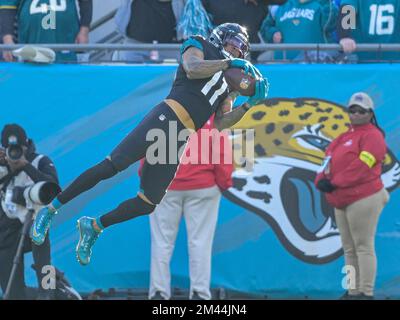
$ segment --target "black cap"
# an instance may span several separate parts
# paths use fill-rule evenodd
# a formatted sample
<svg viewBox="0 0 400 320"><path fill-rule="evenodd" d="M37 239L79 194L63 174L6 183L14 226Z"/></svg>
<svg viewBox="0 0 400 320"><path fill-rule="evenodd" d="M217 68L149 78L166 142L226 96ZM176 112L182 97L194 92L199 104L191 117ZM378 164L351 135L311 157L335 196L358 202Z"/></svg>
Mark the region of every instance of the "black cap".
<svg viewBox="0 0 400 320"><path fill-rule="evenodd" d="M4 126L4 127L1 134L1 143L3 147L7 148L9 144L9 137L14 136L15 136L17 145L18 144L27 146L28 145L28 141L26 133L24 129L20 126L16 124L8 124Z"/></svg>

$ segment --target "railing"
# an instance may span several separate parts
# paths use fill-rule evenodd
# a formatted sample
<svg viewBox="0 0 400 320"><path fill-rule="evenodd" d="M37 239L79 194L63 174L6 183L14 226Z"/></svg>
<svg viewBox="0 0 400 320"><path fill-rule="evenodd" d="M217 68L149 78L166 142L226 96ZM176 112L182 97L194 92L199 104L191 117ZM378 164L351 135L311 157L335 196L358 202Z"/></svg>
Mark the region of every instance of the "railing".
<svg viewBox="0 0 400 320"><path fill-rule="evenodd" d="M92 31L96 29L109 21L114 17L117 11L117 9L114 9L114 10L97 20L98 21L93 22L91 26L90 27L90 31Z"/></svg>
<svg viewBox="0 0 400 320"><path fill-rule="evenodd" d="M80 52L98 50L117 50L134 51L163 50L180 50L180 44L120 44L98 43L96 44L35 44L35 46L41 46L58 51L67 50ZM299 43L297 44L254 44L250 47L252 51L292 51L290 50L320 51L341 50L341 46L338 44L309 44ZM383 52L393 51L400 52L400 43L398 44L357 44L356 51ZM14 50L30 44L20 44L8 45L2 44L0 46L0 50Z"/></svg>
<svg viewBox="0 0 400 320"><path fill-rule="evenodd" d="M273 54L265 59L258 60L259 63L273 62L274 63L281 63L294 62L286 59L287 51L302 51L309 52L313 51L313 58L306 57L294 60L297 63L309 62L336 63L353 63L358 61L349 55L343 53L340 44L306 44L302 43L290 44L267 44L254 44L250 47L252 52L270 52L279 51L283 52L281 59L276 59ZM35 44L35 46L41 46L53 49L55 51L61 51L65 50L74 51L78 53L89 53L90 58L87 62L94 63L117 62L130 62L128 61L112 61L111 55L115 51L127 51L174 50L178 53L181 46L180 44L148 44L144 43L134 44L108 43L94 43L92 44ZM357 44L355 52L377 52L376 59L362 62L400 62L400 43L394 44ZM381 58L382 52L399 52L398 58L388 61ZM5 50L15 50L28 44L21 44L7 45L1 44L0 51ZM328 60L323 56L323 52L335 52L332 59ZM149 60L145 62L156 63L166 62L162 60L155 61Z"/></svg>

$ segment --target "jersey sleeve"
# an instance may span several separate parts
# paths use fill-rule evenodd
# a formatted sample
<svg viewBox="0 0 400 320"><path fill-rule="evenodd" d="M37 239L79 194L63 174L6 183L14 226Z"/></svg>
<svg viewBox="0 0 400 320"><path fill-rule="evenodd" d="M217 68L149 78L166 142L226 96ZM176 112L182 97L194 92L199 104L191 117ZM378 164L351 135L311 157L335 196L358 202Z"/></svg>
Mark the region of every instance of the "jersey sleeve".
<svg viewBox="0 0 400 320"><path fill-rule="evenodd" d="M197 48L202 51L204 51L203 46L201 42L198 38L194 37L191 37L184 41L181 47L180 53L181 55L182 56L187 49L191 47L193 47Z"/></svg>
<svg viewBox="0 0 400 320"><path fill-rule="evenodd" d="M0 9L17 9L19 5L20 1L21 0L0 0Z"/></svg>
<svg viewBox="0 0 400 320"><path fill-rule="evenodd" d="M276 23L276 15L279 7L277 6L272 6L269 13L266 17L262 22L260 29L260 34L262 38L265 42L272 43L273 41L273 36L275 33L281 31L277 28Z"/></svg>
<svg viewBox="0 0 400 320"><path fill-rule="evenodd" d="M325 152L325 159L328 157L330 157L332 153L332 151L338 143L340 135L339 137L338 137L332 141L331 142L328 146ZM318 172L314 181L316 187L320 179L326 178L326 176L324 170L320 170L322 171Z"/></svg>
<svg viewBox="0 0 400 320"><path fill-rule="evenodd" d="M383 135L377 130L368 134L367 134L360 144L360 154L359 159L363 162L370 168L376 165L380 165L383 163L387 150L385 141Z"/></svg>

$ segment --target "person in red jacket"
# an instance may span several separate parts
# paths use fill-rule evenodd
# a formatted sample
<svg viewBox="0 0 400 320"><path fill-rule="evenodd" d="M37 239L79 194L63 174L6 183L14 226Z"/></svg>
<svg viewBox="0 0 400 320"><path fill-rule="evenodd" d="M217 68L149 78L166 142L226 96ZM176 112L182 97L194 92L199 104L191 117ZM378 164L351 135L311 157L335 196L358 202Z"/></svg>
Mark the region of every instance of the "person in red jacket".
<svg viewBox="0 0 400 320"><path fill-rule="evenodd" d="M211 299L210 285L211 275L211 265L212 245L217 221L221 192L231 187L233 183L232 178L233 167L232 158L232 148L228 136L214 128L214 116L201 129L192 135L185 150L185 153L175 177L162 201L150 217L151 241L151 259L149 299L171 299L171 288L170 261L173 252L181 218L185 218L187 232L189 253L190 287L189 298L198 300L202 299L207 300ZM144 161L142 161L139 173L140 174ZM208 143L203 140L208 138Z"/></svg>
<svg viewBox="0 0 400 320"><path fill-rule="evenodd" d="M318 189L325 193L328 202L334 207L336 222L341 236L346 266L349 271L350 276L355 275L350 280L350 286L342 299L373 299L373 295L377 264L374 244L377 225L380 214L389 199L389 195L384 187L381 177L383 163L387 148L383 132L379 127L376 120L373 101L366 93L360 92L352 96L348 104L348 111L351 124L350 129L333 140L326 150L326 157L316 178L315 183Z"/></svg>

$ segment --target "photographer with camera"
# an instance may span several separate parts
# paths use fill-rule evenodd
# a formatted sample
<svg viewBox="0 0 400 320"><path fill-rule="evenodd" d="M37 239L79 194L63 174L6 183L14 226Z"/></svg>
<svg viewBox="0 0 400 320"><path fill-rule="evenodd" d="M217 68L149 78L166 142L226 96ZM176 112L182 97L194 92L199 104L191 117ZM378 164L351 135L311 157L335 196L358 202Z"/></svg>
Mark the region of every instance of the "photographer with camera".
<svg viewBox="0 0 400 320"><path fill-rule="evenodd" d="M4 295L6 291L11 277L8 299L26 299L24 272L24 253L32 251L39 288L38 299L55 299L55 290L43 288L42 280L46 273L42 274L43 266L51 266L49 235L42 246L37 246L31 243L29 237L24 238L23 251L18 254L18 248L24 224L32 225L32 216L45 205L51 201L60 190L58 184L58 176L54 165L48 157L37 153L33 141L27 137L24 129L16 124L9 124L4 127L1 134L0 161L0 197L1 201L0 212L0 283ZM17 268L12 272L14 263Z"/></svg>

